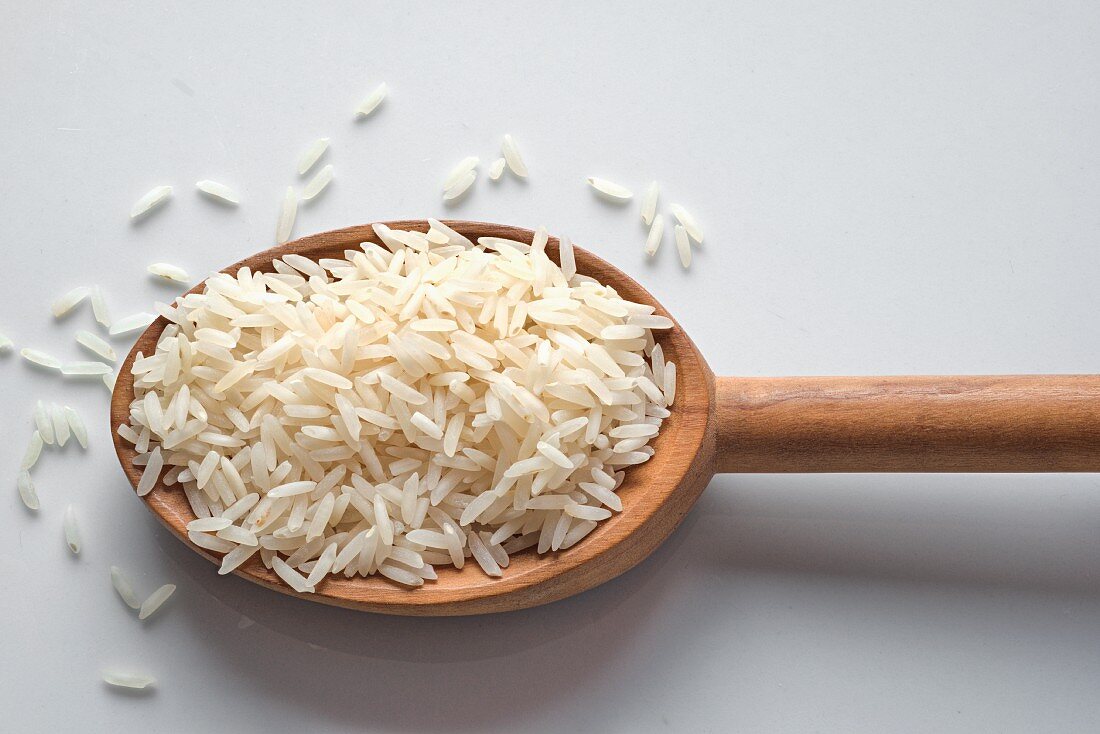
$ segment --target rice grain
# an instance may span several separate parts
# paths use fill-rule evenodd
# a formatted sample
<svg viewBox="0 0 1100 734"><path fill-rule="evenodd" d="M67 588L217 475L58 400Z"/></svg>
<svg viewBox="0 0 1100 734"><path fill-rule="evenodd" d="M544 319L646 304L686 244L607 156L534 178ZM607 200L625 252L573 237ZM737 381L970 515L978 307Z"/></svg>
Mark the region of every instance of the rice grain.
<svg viewBox="0 0 1100 734"><path fill-rule="evenodd" d="M54 301L51 307L51 312L54 318L60 318L69 312L89 296L90 292L90 288L83 286L79 286L67 292Z"/></svg>
<svg viewBox="0 0 1100 734"><path fill-rule="evenodd" d="M112 585L122 600L130 607L135 610L140 608L141 604L134 592L131 583L120 568L112 565L110 568L110 573Z"/></svg>
<svg viewBox="0 0 1100 734"><path fill-rule="evenodd" d="M186 271L179 267L166 263L155 263L148 266L147 271L151 274L159 277L165 280L184 283L189 282L189 277Z"/></svg>
<svg viewBox="0 0 1100 734"><path fill-rule="evenodd" d="M103 359L109 360L113 362L117 360L117 354L111 345L96 334L86 330L81 330L76 333L75 338L79 344Z"/></svg>
<svg viewBox="0 0 1100 734"><path fill-rule="evenodd" d="M102 679L110 686L131 689L145 689L155 684L155 678L146 674L115 670L105 670L102 674Z"/></svg>
<svg viewBox="0 0 1100 734"><path fill-rule="evenodd" d="M644 224L648 226L652 224L655 216L659 194L659 187L657 181L652 181L648 186L643 195L641 206L641 218Z"/></svg>
<svg viewBox="0 0 1100 734"><path fill-rule="evenodd" d="M139 620L144 620L157 611L172 594L176 590L176 586L172 584L164 584L153 592L141 603L138 616Z"/></svg>
<svg viewBox="0 0 1100 734"><path fill-rule="evenodd" d="M633 197L633 193L625 187L605 179L594 177L587 177L587 182L593 189L604 197L617 203L624 203Z"/></svg>
<svg viewBox="0 0 1100 734"><path fill-rule="evenodd" d="M282 201L276 227L276 244L282 244L287 242L292 234L297 212L298 204L298 199L292 186L287 188Z"/></svg>
<svg viewBox="0 0 1100 734"><path fill-rule="evenodd" d="M685 208L678 204L673 203L669 205L669 209L672 214L684 228L688 236L697 243L702 244L703 240L703 234L696 220Z"/></svg>
<svg viewBox="0 0 1100 734"><path fill-rule="evenodd" d="M330 137L315 139L299 156L297 164L297 171L300 176L303 176L311 170L318 160L322 157L329 147Z"/></svg>
<svg viewBox="0 0 1100 734"><path fill-rule="evenodd" d="M164 204L172 194L172 186L162 185L153 188L136 201L131 210L130 217L133 220L146 216L154 210Z"/></svg>
<svg viewBox="0 0 1100 734"><path fill-rule="evenodd" d="M212 180L201 180L196 183L196 188L203 194L217 202L234 206L238 205L240 200L237 192L228 186Z"/></svg>
<svg viewBox="0 0 1100 734"><path fill-rule="evenodd" d="M32 363L48 369L60 370L61 366L60 360L42 351L31 348L24 348L19 352L23 358Z"/></svg>
<svg viewBox="0 0 1100 734"><path fill-rule="evenodd" d="M328 185L334 178L334 169L331 163L321 169L306 185L303 189L301 199L307 201L312 200L325 190Z"/></svg>
<svg viewBox="0 0 1100 734"><path fill-rule="evenodd" d="M386 97L388 93L388 86L383 82L376 87L364 100L356 109L356 115L358 119L363 119L371 115Z"/></svg>
<svg viewBox="0 0 1100 734"><path fill-rule="evenodd" d="M66 507L63 520L63 528L66 545L74 555L79 555L81 548L81 542L79 530L75 513L73 506L71 504Z"/></svg>
<svg viewBox="0 0 1100 734"><path fill-rule="evenodd" d="M679 258L684 269L689 269L692 258L692 254L687 232L684 226L677 224L674 229L675 241Z"/></svg>
<svg viewBox="0 0 1100 734"><path fill-rule="evenodd" d="M528 169L521 155L517 144L512 135L504 134L502 141L502 154L506 162L508 169L519 178L524 179L528 177Z"/></svg>

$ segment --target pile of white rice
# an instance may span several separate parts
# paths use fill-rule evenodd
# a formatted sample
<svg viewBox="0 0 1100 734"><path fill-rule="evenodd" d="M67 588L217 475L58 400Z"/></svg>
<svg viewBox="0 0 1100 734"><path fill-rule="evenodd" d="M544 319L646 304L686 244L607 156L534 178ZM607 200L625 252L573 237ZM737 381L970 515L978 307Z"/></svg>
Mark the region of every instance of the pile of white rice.
<svg viewBox="0 0 1100 734"><path fill-rule="evenodd" d="M676 374L651 332L673 326L649 306L623 300L613 289L575 272L571 246L561 241L562 269L545 254L547 235L540 229L531 244L485 237L476 245L434 219L427 234L375 227L385 246L367 243L337 259L310 260L294 254L275 261L273 273L218 274L208 280L202 293L183 296L159 311L170 321L153 354L134 360L135 400L119 433L135 445L144 473L137 491L148 493L158 480L185 492L197 519L188 526L192 542L223 555L223 574L256 556L297 591L310 591L329 574L379 574L410 587L435 578L438 564L462 566L471 556L486 574L500 576L512 553L534 546L539 553L570 548L623 506L615 493L628 467L645 462L675 394Z"/></svg>

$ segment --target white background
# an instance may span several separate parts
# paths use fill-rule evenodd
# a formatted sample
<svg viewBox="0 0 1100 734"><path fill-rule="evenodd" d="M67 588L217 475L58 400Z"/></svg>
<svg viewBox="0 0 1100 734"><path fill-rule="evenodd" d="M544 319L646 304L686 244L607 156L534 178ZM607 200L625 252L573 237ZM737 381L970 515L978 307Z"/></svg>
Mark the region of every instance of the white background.
<svg viewBox="0 0 1100 734"><path fill-rule="evenodd" d="M378 219L437 216L498 221L568 233L645 283L681 321L719 375L1100 372L1096 287L1100 274L1100 4L1085 2L517 3L8 3L1 28L0 185L6 277L0 296L0 332L74 360L73 332L94 326L86 306L57 324L48 315L51 298L80 283L103 283L117 317L174 294L145 275L147 264L167 260L201 276L272 243L276 211L300 151L312 138L331 135L336 182L299 216L298 235ZM3 728L7 731L343 731L1084 732L1100 728L1100 481L1096 476L719 476L681 528L648 562L598 590L543 608L500 616L439 620L387 618L305 604L226 577L163 531L132 495L109 446L105 388L37 371L11 354L0 359L0 408L7 417L0 463L13 478L37 396L73 404L92 422L92 448L48 453L35 470L43 510L26 513L10 479L0 515ZM682 272L670 243L646 263L638 211L597 201L582 180L601 175L641 191L650 179L697 214L708 235L691 272ZM471 153L492 161L504 132L514 133L531 167L530 183L481 181L461 205L444 209L437 187L452 163ZM156 617L141 624L110 590L107 566L126 568L142 595L167 581L180 589ZM106 664L150 672L160 680L152 695L119 695L98 680ZM133 200L162 182L177 187L168 206L135 227L126 218ZM204 177L226 182L243 193L236 211L200 199L192 185ZM61 514L74 503L85 531L85 552L73 559L62 544ZM353 106L382 79L393 92L373 119L354 123Z"/></svg>

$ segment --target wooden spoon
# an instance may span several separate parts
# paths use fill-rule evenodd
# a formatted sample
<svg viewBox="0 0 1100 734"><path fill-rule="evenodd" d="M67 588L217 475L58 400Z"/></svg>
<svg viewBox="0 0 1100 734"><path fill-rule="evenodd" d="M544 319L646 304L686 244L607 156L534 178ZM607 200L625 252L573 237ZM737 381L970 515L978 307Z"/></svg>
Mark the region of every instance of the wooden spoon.
<svg viewBox="0 0 1100 734"><path fill-rule="evenodd" d="M521 609L561 599L603 583L642 561L676 528L716 472L1039 472L1100 471L1100 375L973 377L866 377L716 378L688 336L678 325L658 337L667 357L676 363L678 380L675 403L654 444L656 453L648 463L630 468L619 494L625 507L570 550L539 556L532 550L514 555L502 579L489 578L472 562L462 570L441 566L437 580L410 591L377 576L366 578L329 577L313 594L297 594L254 558L235 573L285 594L343 607L402 615L464 615ZM359 226L306 237L254 255L223 270L232 274L245 265L256 271L271 271L271 260L293 252L314 259L339 256L363 242L380 242L370 226ZM139 338L121 367L112 398L111 427L118 459L134 487L141 470L132 463L136 450L116 433L134 397L131 367L138 352L151 355L167 321L159 317ZM180 487L159 484L142 499L158 519L196 552L217 563L218 556L189 542L185 526L194 516ZM575 247L577 270L613 287L626 299L653 305L660 314L671 316L641 285L595 255ZM451 221L446 223L472 240L488 235L530 242L532 231L497 224ZM427 221L388 221L390 228L428 231ZM557 257L557 239L550 239L548 253Z"/></svg>

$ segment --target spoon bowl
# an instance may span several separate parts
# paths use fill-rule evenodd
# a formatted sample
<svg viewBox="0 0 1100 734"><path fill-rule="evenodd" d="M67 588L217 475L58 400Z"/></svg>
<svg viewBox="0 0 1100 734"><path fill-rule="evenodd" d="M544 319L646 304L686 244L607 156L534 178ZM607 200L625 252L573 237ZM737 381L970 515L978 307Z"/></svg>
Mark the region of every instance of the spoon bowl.
<svg viewBox="0 0 1100 734"><path fill-rule="evenodd" d="M379 576L346 578L331 575L310 594L296 593L254 556L234 573L274 590L313 601L374 612L409 615L463 615L518 609L554 601L591 588L628 570L655 549L679 524L713 475L714 438L710 420L714 405L714 377L703 358L678 323L672 329L654 333L667 358L677 364L677 397L653 444L656 453L650 461L627 469L625 481L618 491L624 510L601 522L584 540L567 550L539 555L532 548L513 555L502 578L488 578L474 562L459 570L447 565L437 568L438 579L414 590L400 587ZM342 257L345 250L358 248L363 241L382 244L369 224L313 235L261 252L222 270L232 275L243 266L258 272L270 272L272 260L294 253L313 259ZM152 354L168 321L161 316L142 333L121 366L112 397L111 428L116 451L130 483L136 487L142 470L133 464L136 449L117 434L118 425L128 420L134 389L131 367L138 354ZM185 526L195 517L180 487L158 483L142 500L158 520L196 552L218 564L221 556L191 543ZM613 287L625 299L654 306L658 314L672 317L640 284L594 254L575 246L576 270ZM531 243L533 231L498 224L446 221L447 225L474 241L479 237L499 237ZM392 229L428 231L427 221L385 222ZM546 253L556 261L558 239L550 238ZM201 292L202 282L189 292Z"/></svg>
<svg viewBox="0 0 1100 734"><path fill-rule="evenodd" d="M592 253L575 247L577 271L614 288L623 298L653 306L658 314L673 318L674 328L654 333L667 358L677 365L676 399L653 444L655 453L649 462L629 468L618 492L624 510L601 522L586 538L567 550L539 555L532 548L514 555L502 578L489 578L472 562L460 570L447 565L437 569L438 579L415 589L400 587L381 577L327 577L311 594L296 593L254 556L234 573L282 593L336 606L400 615L463 615L515 610L555 601L590 588L619 575L645 558L677 527L716 472L979 472L1100 471L1100 375L956 377L857 377L715 378L701 354L672 316L636 281ZM246 266L257 272L271 272L273 260L294 252L311 259L336 258L366 242L381 243L371 225L364 225L313 235L264 251L224 269L231 274ZM118 425L128 420L134 389L131 367L138 354L152 354L168 320L158 317L139 338L121 366L111 401L111 428L118 459L134 488L142 472L132 463L137 451L117 434ZM141 500L164 525L194 551L217 563L218 555L192 544L185 527L195 517L181 488L159 483ZM452 221L445 223L472 240L485 236L532 242L533 231L498 224ZM428 231L427 221L387 221L391 229ZM558 239L550 238L546 253L557 259Z"/></svg>

